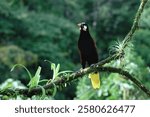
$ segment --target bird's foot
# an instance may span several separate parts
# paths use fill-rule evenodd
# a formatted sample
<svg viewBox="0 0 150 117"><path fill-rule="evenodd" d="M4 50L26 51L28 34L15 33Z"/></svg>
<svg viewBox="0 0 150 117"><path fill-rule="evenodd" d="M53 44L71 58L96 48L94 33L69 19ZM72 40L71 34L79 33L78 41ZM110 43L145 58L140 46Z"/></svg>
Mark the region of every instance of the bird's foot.
<svg viewBox="0 0 150 117"><path fill-rule="evenodd" d="M96 67L95 64L91 64L90 67L92 68Z"/></svg>
<svg viewBox="0 0 150 117"><path fill-rule="evenodd" d="M91 64L90 67L91 68L93 69L94 67L94 69L98 66L95 64ZM96 73L97 73L97 71L93 72Z"/></svg>
<svg viewBox="0 0 150 117"><path fill-rule="evenodd" d="M81 68L77 71L75 72L78 74L80 74L82 72L83 68Z"/></svg>

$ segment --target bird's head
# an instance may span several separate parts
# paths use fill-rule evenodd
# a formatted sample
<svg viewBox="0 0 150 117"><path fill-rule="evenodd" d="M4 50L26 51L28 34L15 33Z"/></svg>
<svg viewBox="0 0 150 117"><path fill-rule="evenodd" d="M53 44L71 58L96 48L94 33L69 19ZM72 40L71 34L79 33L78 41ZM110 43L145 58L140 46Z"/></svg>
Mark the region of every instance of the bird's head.
<svg viewBox="0 0 150 117"><path fill-rule="evenodd" d="M82 31L88 31L88 25L84 22L77 24L81 32Z"/></svg>

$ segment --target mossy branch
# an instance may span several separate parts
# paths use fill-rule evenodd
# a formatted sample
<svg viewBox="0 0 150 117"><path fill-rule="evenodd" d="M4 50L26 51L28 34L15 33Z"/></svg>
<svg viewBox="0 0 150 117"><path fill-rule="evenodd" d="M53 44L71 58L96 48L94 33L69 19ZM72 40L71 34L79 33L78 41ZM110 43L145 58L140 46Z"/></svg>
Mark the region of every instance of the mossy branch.
<svg viewBox="0 0 150 117"><path fill-rule="evenodd" d="M132 25L131 29L126 36L123 41L124 41L124 48L128 45L128 41L129 43L132 39L133 35L135 32L139 27L139 21L140 19L145 6L148 0L141 0L141 2L137 12L134 19L133 25Z"/></svg>
<svg viewBox="0 0 150 117"><path fill-rule="evenodd" d="M68 76L62 76L57 79L59 80L54 80L54 81L48 84L43 86L44 89L47 90L53 88L54 84L58 86L59 86L68 82L70 82L76 79L82 78L85 75L95 71L104 72L117 73L121 75L126 77L127 79L132 81L135 84L144 92L149 96L150 96L150 92L144 85L128 72L121 69L122 68L106 67L101 67L97 65L98 66L93 66L82 70L76 71L78 72L73 73ZM17 94L24 95L30 97L34 95L38 95L42 93L42 91L41 87L38 87L34 88L29 91L28 87L27 89L17 89L13 90L11 89L4 91L0 93L2 95L13 94L15 91Z"/></svg>
<svg viewBox="0 0 150 117"><path fill-rule="evenodd" d="M106 72L117 73L126 77L130 80L135 84L143 91L149 96L150 96L150 91L141 83L133 76L130 73L119 68L107 67L103 67L106 63L110 63L113 60L119 59L118 58L122 55L114 54L103 60L101 61L96 64L95 64L91 67L81 70L78 71L73 73L68 76L62 76L58 78L55 78L59 80L54 80L54 81L48 84L43 86L43 87L45 90L53 88L54 84L57 86L64 84L68 82L70 82L76 79L83 78L81 77L92 72L97 71L102 72ZM130 31L129 32L125 37L123 41L124 44L123 49L125 48L132 39L133 35L138 28L138 24L142 13L145 6L148 0L141 0L141 2L137 12L135 16L133 24ZM15 90L10 89L3 91L0 92L0 95L14 94L14 92L19 94L28 96L29 97L35 95L43 93L41 87L37 87L35 88L34 88L29 91L29 89L13 89Z"/></svg>

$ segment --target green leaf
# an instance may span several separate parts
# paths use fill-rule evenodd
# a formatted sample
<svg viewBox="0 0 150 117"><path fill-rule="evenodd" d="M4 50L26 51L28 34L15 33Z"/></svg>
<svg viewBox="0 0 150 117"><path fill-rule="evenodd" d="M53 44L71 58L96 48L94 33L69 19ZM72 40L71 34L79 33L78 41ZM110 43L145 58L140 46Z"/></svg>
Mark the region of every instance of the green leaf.
<svg viewBox="0 0 150 117"><path fill-rule="evenodd" d="M74 71L68 70L64 71L62 71L57 74L59 75L67 73L70 73Z"/></svg>
<svg viewBox="0 0 150 117"><path fill-rule="evenodd" d="M28 85L29 86L29 90L33 88L33 87L37 87L40 80L41 67L39 66L35 74L35 75L30 81Z"/></svg>
<svg viewBox="0 0 150 117"><path fill-rule="evenodd" d="M56 73L57 75L60 69L60 64L58 64L56 68Z"/></svg>
<svg viewBox="0 0 150 117"><path fill-rule="evenodd" d="M28 75L31 81L32 77L32 76L28 69L23 65L21 64L17 64L13 66L11 70L12 71L18 66L20 66L24 68L28 74Z"/></svg>
<svg viewBox="0 0 150 117"><path fill-rule="evenodd" d="M52 83L54 87L54 92L53 90L52 97L54 97L55 96L57 92L57 88L55 84L53 83Z"/></svg>
<svg viewBox="0 0 150 117"><path fill-rule="evenodd" d="M40 98L41 100L45 99L46 96L46 92L44 88L40 85L38 85L42 90L42 96Z"/></svg>

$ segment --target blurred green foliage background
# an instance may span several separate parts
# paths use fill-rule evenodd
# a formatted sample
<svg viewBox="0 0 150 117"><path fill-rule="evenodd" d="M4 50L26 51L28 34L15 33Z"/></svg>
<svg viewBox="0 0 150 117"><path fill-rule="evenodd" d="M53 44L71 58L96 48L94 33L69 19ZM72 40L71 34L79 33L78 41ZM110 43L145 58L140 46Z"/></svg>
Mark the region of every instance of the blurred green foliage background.
<svg viewBox="0 0 150 117"><path fill-rule="evenodd" d="M43 61L48 60L61 65L61 70L71 70L75 71L81 68L77 45L77 41L79 37L79 31L76 24L85 21L89 24L90 31L96 42L100 60L106 58L109 54L109 48L115 41L119 40L121 41L130 29L133 22L133 19L138 8L140 0L1 0L0 3L0 83L5 82L8 78L15 79L10 81L12 82L19 81L26 86L29 81L27 74L22 68L18 68L14 71L10 72L11 67L18 63L26 66L34 74L38 66L42 66L42 78L46 78L48 79L52 77L52 72L49 65ZM120 75L114 74L101 73L101 79L102 85L100 90L94 90L91 86L90 81L86 76L79 80L71 83L69 86L65 87L61 90L58 90L56 94L52 99L148 99L148 97L138 88L131 82L126 80ZM136 33L132 42L133 46L127 50L124 61L125 69L136 76L144 85L150 89L150 18L150 2L148 2L145 9L139 24L140 29ZM110 64L113 66L119 67L119 61L116 61Z"/></svg>

